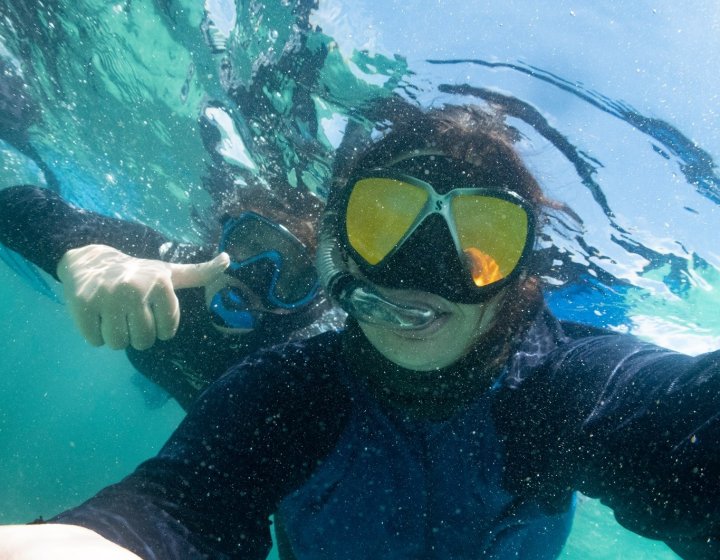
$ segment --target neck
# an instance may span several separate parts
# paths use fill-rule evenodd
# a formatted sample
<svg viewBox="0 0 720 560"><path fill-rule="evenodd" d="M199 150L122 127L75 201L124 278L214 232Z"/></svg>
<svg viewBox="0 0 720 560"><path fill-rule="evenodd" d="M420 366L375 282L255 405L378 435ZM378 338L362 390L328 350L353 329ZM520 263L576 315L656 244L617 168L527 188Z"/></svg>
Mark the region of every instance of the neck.
<svg viewBox="0 0 720 560"><path fill-rule="evenodd" d="M464 357L447 367L429 371L417 371L404 368L383 357L369 342L355 321L350 319L344 340L345 355L349 356L353 374L365 384L373 396L384 405L402 411L413 419L442 420L447 419L466 407L491 387L510 359L516 346L521 343L527 330L542 306L542 299L532 285L517 285L500 314L506 318L498 322Z"/></svg>
<svg viewBox="0 0 720 560"><path fill-rule="evenodd" d="M415 419L441 420L449 418L475 400L490 387L502 367L496 359L487 359L502 352L501 348L480 343L467 355L450 366L430 371L417 371L404 368L383 357L367 340L357 324L352 321L345 334L346 355L350 356L353 374L364 383L372 395L384 405L400 411Z"/></svg>

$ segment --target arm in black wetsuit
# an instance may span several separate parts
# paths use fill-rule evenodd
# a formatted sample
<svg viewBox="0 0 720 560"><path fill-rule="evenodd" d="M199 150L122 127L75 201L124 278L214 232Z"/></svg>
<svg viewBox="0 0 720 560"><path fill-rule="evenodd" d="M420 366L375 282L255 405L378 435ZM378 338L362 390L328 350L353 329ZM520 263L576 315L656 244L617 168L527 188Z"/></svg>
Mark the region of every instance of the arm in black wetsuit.
<svg viewBox="0 0 720 560"><path fill-rule="evenodd" d="M628 336L610 334L584 338L566 345L551 355L545 366L515 389L505 390L495 409L499 428L507 435L512 473L509 486L551 499L576 489L609 505L622 525L644 536L663 540L685 559L720 559L720 351L695 358L665 350Z"/></svg>
<svg viewBox="0 0 720 560"><path fill-rule="evenodd" d="M191 409L187 417L157 457L146 462L122 482L106 489L80 507L60 515L51 521L86 526L146 559L168 559L227 558L264 559L270 549L268 518L282 497L300 485L334 445L345 423L349 404L344 387L337 381L336 370L341 367L339 334L326 333L308 341L295 343L256 355L212 385Z"/></svg>
<svg viewBox="0 0 720 560"><path fill-rule="evenodd" d="M499 388L494 413L497 429L507 448L506 484L513 493L552 503L554 496L566 505L568 493L578 489L609 504L622 524L639 534L662 539L686 559L703 560L717 557L720 498L720 454L718 444L720 429L720 355L716 353L695 358L667 351L627 335L590 336L564 345L550 355L542 367L514 388ZM83 525L147 558L194 558L206 554L213 558L263 558L267 548L266 518L283 496L299 486L336 442L348 412L347 394L332 371L344 367L338 334L329 333L308 341L264 354L225 377L207 391L158 457L142 465L135 474L55 521Z"/></svg>
<svg viewBox="0 0 720 560"><path fill-rule="evenodd" d="M68 250L92 244L107 245L133 257L180 263L201 263L213 258L216 246L194 246L177 243L167 244L168 239L148 226L101 215L72 206L53 191L29 186L18 186L0 190L0 242L55 277L58 263ZM273 316L251 332L243 335L223 335L214 327L205 302L205 292L201 287L176 290L181 310L181 320L177 335L170 340L158 341L148 350L127 349L129 359L141 373L165 389L185 408L191 404L199 392L230 367L255 350L285 341L297 330L307 326L315 320L322 308L313 306L297 313Z"/></svg>
<svg viewBox="0 0 720 560"><path fill-rule="evenodd" d="M0 243L15 251L56 278L58 263L68 250L92 244L107 245L133 257L183 263L203 262L212 257L215 251L211 248L171 243L160 233L142 224L105 216L78 208L69 204L53 191L29 186L18 186L0 190ZM157 341L150 350L139 351L128 347L128 358L141 373L164 388L184 407L188 407L199 391L233 364L265 341L254 333L232 343L213 328L205 303L204 289L190 288L177 291L182 317L178 334L169 341ZM160 251L164 244L167 250Z"/></svg>
<svg viewBox="0 0 720 560"><path fill-rule="evenodd" d="M69 205L55 192L30 186L18 186L0 190L0 242L10 249L14 250L56 278L56 272L59 261L68 250L91 244L104 244L115 248L129 255L140 258L160 259L160 247L168 240L158 232L141 224L104 216Z"/></svg>

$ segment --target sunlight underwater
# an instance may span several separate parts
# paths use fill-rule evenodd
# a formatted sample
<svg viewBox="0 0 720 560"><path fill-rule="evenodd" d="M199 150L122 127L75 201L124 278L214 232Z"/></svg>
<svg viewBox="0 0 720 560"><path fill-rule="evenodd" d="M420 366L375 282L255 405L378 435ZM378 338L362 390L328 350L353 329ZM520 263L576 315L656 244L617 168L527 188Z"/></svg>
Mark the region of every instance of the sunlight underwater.
<svg viewBox="0 0 720 560"><path fill-rule="evenodd" d="M582 7L561 0L546 10L527 0L496 8L446 0L428 12L427 3L390 1L382 4L348 1L241 3L219 0L192 2L59 0L46 6L2 0L0 31L0 188L24 182L46 185L78 205L100 212L144 221L171 236L192 241L209 239L215 203L250 177L284 181L324 196L334 154L349 119L360 119L368 101L395 93L425 104L469 102L502 105L523 137L518 148L551 197L568 204L581 218L576 224L556 216L546 224L540 249L553 266L546 280L548 303L559 317L634 333L672 348L695 354L720 346L720 255L715 238L720 192L715 161L720 145L713 92L720 91L720 78L706 52L719 52L714 3L701 1L690 14L666 0L655 5ZM157 448L182 415L147 383L132 384L133 373L123 356L104 352L104 371L97 373L98 351L85 346L58 304L53 281L3 249L3 371L0 422L0 503L6 504L0 522L21 521L70 506L126 472ZM665 547L622 530L603 506L583 497L564 559L675 558Z"/></svg>

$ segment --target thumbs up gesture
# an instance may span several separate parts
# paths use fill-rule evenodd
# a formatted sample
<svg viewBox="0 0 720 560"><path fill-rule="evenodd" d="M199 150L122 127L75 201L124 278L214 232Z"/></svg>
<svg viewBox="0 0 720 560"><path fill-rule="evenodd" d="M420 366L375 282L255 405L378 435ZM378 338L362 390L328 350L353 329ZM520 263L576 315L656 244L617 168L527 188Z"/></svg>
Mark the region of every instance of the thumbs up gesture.
<svg viewBox="0 0 720 560"><path fill-rule="evenodd" d="M65 252L58 266L57 274L63 285L66 301L73 319L86 340L95 347L105 344L114 349L121 349L131 346L139 350L150 348L157 339L168 340L174 336L179 325L180 309L174 290L181 288L202 287L213 282L222 274L229 264L229 257L224 252L208 262L197 264L177 264L156 260L134 258L106 245L88 245Z"/></svg>

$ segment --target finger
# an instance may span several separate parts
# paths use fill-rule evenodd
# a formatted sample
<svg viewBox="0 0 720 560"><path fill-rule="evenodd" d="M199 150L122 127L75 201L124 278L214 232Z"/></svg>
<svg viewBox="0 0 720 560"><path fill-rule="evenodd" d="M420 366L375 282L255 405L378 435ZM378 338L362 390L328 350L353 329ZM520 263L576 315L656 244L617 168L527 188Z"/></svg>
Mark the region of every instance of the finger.
<svg viewBox="0 0 720 560"><path fill-rule="evenodd" d="M230 262L229 256L225 253L221 253L213 259L204 263L194 264L179 264L171 263L170 266L172 282L175 289L197 287L201 287L206 285L213 281L216 277L224 272Z"/></svg>
<svg viewBox="0 0 720 560"><path fill-rule="evenodd" d="M101 330L101 320L99 312L93 308L86 308L80 309L73 305L70 305L70 313L78 329L87 342L94 346L98 347L104 345L104 339Z"/></svg>
<svg viewBox="0 0 720 560"><path fill-rule="evenodd" d="M106 344L113 349L126 349L130 342L126 315L123 313L102 313L100 321L100 325L103 338Z"/></svg>
<svg viewBox="0 0 720 560"><path fill-rule="evenodd" d="M148 304L151 308L154 319L155 329L157 338L161 340L169 340L176 334L179 325L180 313L178 298L169 284L155 286L148 299Z"/></svg>
<svg viewBox="0 0 720 560"><path fill-rule="evenodd" d="M143 305L127 315L127 322L129 337L129 342L132 347L138 350L145 350L151 347L155 343L156 337L156 329L155 320L151 310L148 306Z"/></svg>

